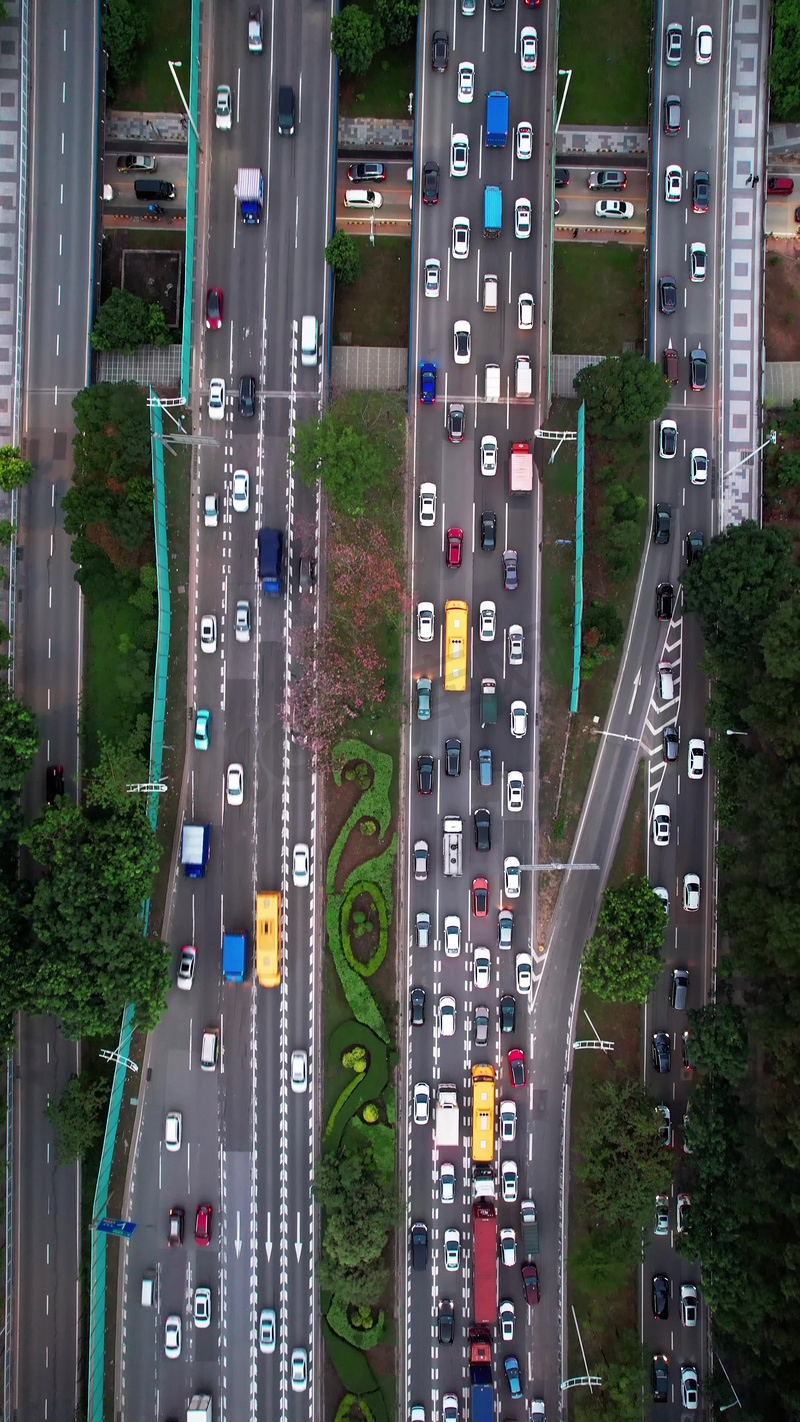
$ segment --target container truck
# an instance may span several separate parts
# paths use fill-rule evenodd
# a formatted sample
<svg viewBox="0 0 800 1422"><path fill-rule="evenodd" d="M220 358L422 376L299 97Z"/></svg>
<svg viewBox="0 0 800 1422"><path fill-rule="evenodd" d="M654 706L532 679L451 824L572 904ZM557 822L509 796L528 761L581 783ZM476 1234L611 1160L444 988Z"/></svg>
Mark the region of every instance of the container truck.
<svg viewBox="0 0 800 1422"><path fill-rule="evenodd" d="M457 1089L457 1085L450 1083L441 1083L438 1088L435 1115L435 1142L438 1147L458 1147L460 1143L460 1118Z"/></svg>
<svg viewBox="0 0 800 1422"><path fill-rule="evenodd" d="M486 103L486 137L485 141L487 147L505 147L507 142L509 122L509 102L508 95L502 91L491 91L487 94Z"/></svg>
<svg viewBox="0 0 800 1422"><path fill-rule="evenodd" d="M210 1395L204 1394L194 1394L189 1401L186 1416L186 1422L212 1422L212 1400Z"/></svg>
<svg viewBox="0 0 800 1422"><path fill-rule="evenodd" d="M480 706L481 726L497 724L498 712L496 682L493 678L484 678L481 682L481 695Z"/></svg>
<svg viewBox="0 0 800 1422"><path fill-rule="evenodd" d="M494 1200L483 1197L473 1202L473 1318L477 1324L492 1325L496 1322L497 1310L497 1227L496 1206Z"/></svg>
<svg viewBox="0 0 800 1422"><path fill-rule="evenodd" d="M469 1331L471 1408L471 1422L493 1422L494 1402L491 1368L491 1336L487 1328L471 1327Z"/></svg>
<svg viewBox="0 0 800 1422"><path fill-rule="evenodd" d="M257 168L239 168L235 190L239 203L241 220L246 225L260 224L263 204L263 178L261 170Z"/></svg>
<svg viewBox="0 0 800 1422"><path fill-rule="evenodd" d="M502 229L502 192L499 186L486 186L484 196L484 238L489 239L500 237Z"/></svg>
<svg viewBox="0 0 800 1422"><path fill-rule="evenodd" d="M530 493L533 488L533 459L529 442L514 442L510 444L509 475L509 494L523 494Z"/></svg>
<svg viewBox="0 0 800 1422"><path fill-rule="evenodd" d="M523 1255L525 1259L530 1259L539 1252L539 1228L536 1215L535 1203L529 1199L522 1201L520 1207L522 1240L523 1246Z"/></svg>
<svg viewBox="0 0 800 1422"><path fill-rule="evenodd" d="M259 575L265 596L278 599L282 594L283 534L281 530L269 528L259 529L258 538Z"/></svg>
<svg viewBox="0 0 800 1422"><path fill-rule="evenodd" d="M181 847L181 862L186 877L196 878L204 877L209 856L210 840L210 825L184 825L182 832Z"/></svg>
<svg viewBox="0 0 800 1422"><path fill-rule="evenodd" d="M462 876L462 842L463 826L461 818L453 816L445 816L443 823L443 871L445 876L451 877Z"/></svg>
<svg viewBox="0 0 800 1422"><path fill-rule="evenodd" d="M225 933L222 940L222 970L224 979L229 982L244 982L246 973L247 942L245 934L231 934Z"/></svg>

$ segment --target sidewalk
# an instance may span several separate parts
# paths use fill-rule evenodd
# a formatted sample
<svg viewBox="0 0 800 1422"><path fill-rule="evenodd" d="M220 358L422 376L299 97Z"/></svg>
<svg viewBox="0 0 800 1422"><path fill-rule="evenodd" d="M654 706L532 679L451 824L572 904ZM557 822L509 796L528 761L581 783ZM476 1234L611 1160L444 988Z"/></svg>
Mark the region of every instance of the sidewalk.
<svg viewBox="0 0 800 1422"><path fill-rule="evenodd" d="M619 153L628 156L639 154L646 156L649 146L647 129L622 127L618 129L603 128L589 125L579 128L562 126L556 136L556 155L571 153Z"/></svg>
<svg viewBox="0 0 800 1422"><path fill-rule="evenodd" d="M117 111L109 109L106 116L105 141L134 140L149 144L154 141L169 142L186 145L186 133L188 122L185 115L178 113L154 113L148 114L132 111Z"/></svg>

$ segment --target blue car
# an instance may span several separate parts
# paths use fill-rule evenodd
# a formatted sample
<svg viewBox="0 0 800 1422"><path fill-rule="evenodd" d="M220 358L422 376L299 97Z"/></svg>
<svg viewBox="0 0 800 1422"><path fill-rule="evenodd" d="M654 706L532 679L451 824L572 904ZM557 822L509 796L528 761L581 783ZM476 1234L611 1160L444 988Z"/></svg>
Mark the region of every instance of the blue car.
<svg viewBox="0 0 800 1422"><path fill-rule="evenodd" d="M519 1398L523 1395L523 1391L520 1367L517 1358L511 1355L504 1358L504 1368L507 1382L512 1398Z"/></svg>
<svg viewBox="0 0 800 1422"><path fill-rule="evenodd" d="M437 366L435 362L420 362L420 399L422 404L434 404L436 399L436 376Z"/></svg>
<svg viewBox="0 0 800 1422"><path fill-rule="evenodd" d="M198 710L195 723L194 748L199 751L206 751L209 747L210 711L206 710Z"/></svg>
<svg viewBox="0 0 800 1422"><path fill-rule="evenodd" d="M417 715L419 720L428 720L431 716L431 692L432 684L430 678L422 676L417 679Z"/></svg>

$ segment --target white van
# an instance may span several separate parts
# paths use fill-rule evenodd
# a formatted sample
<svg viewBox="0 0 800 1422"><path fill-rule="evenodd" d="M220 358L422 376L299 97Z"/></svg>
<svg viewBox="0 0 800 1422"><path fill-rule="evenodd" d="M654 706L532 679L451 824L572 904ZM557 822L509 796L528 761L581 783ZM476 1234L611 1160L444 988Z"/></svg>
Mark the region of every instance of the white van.
<svg viewBox="0 0 800 1422"><path fill-rule="evenodd" d="M202 1033L200 1065L202 1070L209 1071L215 1071L217 1062L219 1042L219 1030L215 1028L207 1028Z"/></svg>
<svg viewBox="0 0 800 1422"><path fill-rule="evenodd" d="M143 1307L154 1307L155 1303L155 1277L151 1274L145 1274L142 1279L141 1288L141 1303Z"/></svg>
<svg viewBox="0 0 800 1422"><path fill-rule="evenodd" d="M662 699L668 701L674 699L674 683L672 670L670 662L662 661L658 665L659 692Z"/></svg>
<svg viewBox="0 0 800 1422"><path fill-rule="evenodd" d="M517 397L527 398L531 396L532 390L532 371L530 358L526 355L518 355L515 360L515 393Z"/></svg>
<svg viewBox="0 0 800 1422"><path fill-rule="evenodd" d="M366 189L353 189L345 191L344 202L345 208L380 208L383 203L383 195L372 190Z"/></svg>
<svg viewBox="0 0 800 1422"><path fill-rule="evenodd" d="M319 341L318 322L316 316L308 315L302 317L301 326L301 365L308 367L316 366L318 362L318 347Z"/></svg>
<svg viewBox="0 0 800 1422"><path fill-rule="evenodd" d="M498 300L498 280L496 275L486 274L483 279L483 308L484 312L493 312L497 310Z"/></svg>
<svg viewBox="0 0 800 1422"><path fill-rule="evenodd" d="M499 402L500 396L500 367L496 364L486 364L485 369L485 400L491 402Z"/></svg>

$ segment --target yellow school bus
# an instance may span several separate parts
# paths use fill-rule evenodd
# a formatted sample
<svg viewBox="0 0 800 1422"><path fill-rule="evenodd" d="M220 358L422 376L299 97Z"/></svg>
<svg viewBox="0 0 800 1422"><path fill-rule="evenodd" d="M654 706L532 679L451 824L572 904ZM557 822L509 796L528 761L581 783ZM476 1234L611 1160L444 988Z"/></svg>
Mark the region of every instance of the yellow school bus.
<svg viewBox="0 0 800 1422"><path fill-rule="evenodd" d="M466 691L467 677L468 624L468 607L465 601L450 600L445 604L445 649L444 688L448 691Z"/></svg>
<svg viewBox="0 0 800 1422"><path fill-rule="evenodd" d="M279 892L262 892L257 894L256 905L256 972L259 983L266 987L275 987L280 984L281 972L280 964L281 942L281 896Z"/></svg>
<svg viewBox="0 0 800 1422"><path fill-rule="evenodd" d="M473 1094L472 1131L472 1159L476 1162L492 1162L494 1157L494 1116L495 1094L495 1074L493 1066L486 1064L477 1064L472 1066Z"/></svg>

